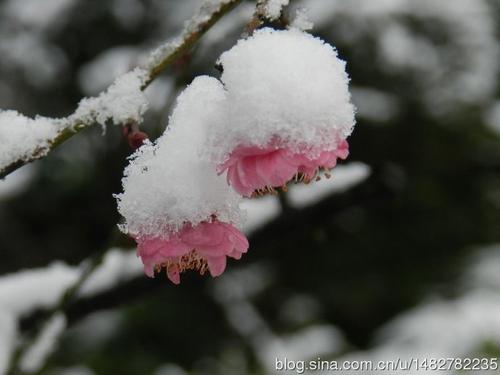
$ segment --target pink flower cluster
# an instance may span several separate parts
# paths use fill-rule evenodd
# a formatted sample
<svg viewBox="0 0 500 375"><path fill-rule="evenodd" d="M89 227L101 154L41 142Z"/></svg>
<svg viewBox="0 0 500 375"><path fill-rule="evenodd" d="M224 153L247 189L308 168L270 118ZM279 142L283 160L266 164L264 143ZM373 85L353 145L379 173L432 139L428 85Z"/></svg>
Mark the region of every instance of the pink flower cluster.
<svg viewBox="0 0 500 375"><path fill-rule="evenodd" d="M306 152L296 152L285 147L281 147L272 142L268 147L246 146L237 146L227 160L218 168L220 173L227 171L227 182L239 193L244 196L249 197L256 193L272 191L274 187L281 187L294 178L308 181L312 180L320 168L331 170L337 163L337 158L346 159L349 153L347 140L342 140L336 150L322 151L315 157L310 157Z"/></svg>
<svg viewBox="0 0 500 375"><path fill-rule="evenodd" d="M148 276L153 277L155 272L165 268L168 278L175 284L180 284L180 274L188 270L198 271L202 275L208 270L213 277L217 277L224 272L226 265L226 257L240 259L243 253L247 252L249 244L245 235L232 225L214 219L194 226L188 223L179 231L173 233L166 238L153 237L149 236L136 238L138 245L137 253L143 261L145 272ZM300 176L305 181L312 180L320 168L329 169L335 167L338 158L345 159L349 154L347 141L343 140L335 150L322 151L315 157L310 157L307 153L295 152L285 147L273 146L276 142L272 141L268 147L262 148L254 146L238 146L230 155L227 161L218 167L218 172L223 173L227 171L227 181L237 192L244 196L249 197L256 192L270 191L275 187L285 186L292 178Z"/></svg>
<svg viewBox="0 0 500 375"><path fill-rule="evenodd" d="M155 270L159 271L164 266L168 277L175 284L180 284L180 274L187 270L198 270L202 275L208 270L213 277L219 276L224 272L226 265L226 257L238 259L247 251L249 244L244 234L230 224L224 223L215 219L209 222L203 222L195 226L187 224L179 231L172 234L167 238L150 237L136 238L138 244L137 253L142 259L145 273L152 278Z"/></svg>
<svg viewBox="0 0 500 375"><path fill-rule="evenodd" d="M142 260L146 274L151 277L163 269L173 283L178 284L182 273L191 269L203 274L208 271L213 277L221 275L226 267L227 258L240 259L249 247L247 237L235 226L240 217L238 204L243 197L249 198L286 187L290 181L307 182L320 178L321 171L327 178L339 159L346 159L349 153L348 138L355 124L354 109L348 88L349 79L342 61L334 48L320 39L299 30L274 30L265 28L240 41L218 60L224 69L220 79L204 76L198 77L180 94L164 135L153 143L147 141L137 151L125 173L123 194L118 196L120 212L126 221L121 230L132 235L138 244L137 254Z"/></svg>

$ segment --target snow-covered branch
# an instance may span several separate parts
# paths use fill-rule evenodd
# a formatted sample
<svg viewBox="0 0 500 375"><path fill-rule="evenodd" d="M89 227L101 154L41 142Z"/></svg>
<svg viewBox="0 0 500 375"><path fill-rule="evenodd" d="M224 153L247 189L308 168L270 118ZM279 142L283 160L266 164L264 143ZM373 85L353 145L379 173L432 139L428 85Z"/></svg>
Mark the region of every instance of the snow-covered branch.
<svg viewBox="0 0 500 375"><path fill-rule="evenodd" d="M16 332L19 338L16 342L10 338L10 344L4 344L5 350L12 353L8 374L18 374L19 367L34 370L43 364L45 355L49 354L50 350L41 350L37 344L39 340L52 342L57 339L53 335L44 340L46 329L52 326L51 322L55 322L57 327L63 329L66 324L68 308L80 300L100 295L110 289L118 287L123 283L141 274L142 268L136 260L135 253L117 248L112 248L105 252L99 253L79 266L72 267L62 263L55 263L44 269L22 271L11 275L7 275L0 278L0 318L6 316L19 323L20 332ZM29 330L23 330L23 321L26 317L32 324ZM0 358L0 374L6 366L7 358ZM6 334L0 334L0 341L6 340ZM25 371L29 373L34 371Z"/></svg>
<svg viewBox="0 0 500 375"><path fill-rule="evenodd" d="M279 19L282 13L283 8L289 4L290 0L258 0L253 16L247 26L247 33L252 34L254 30L258 28L267 22L271 22L275 21Z"/></svg>
<svg viewBox="0 0 500 375"><path fill-rule="evenodd" d="M84 129L97 123L103 125L109 122L120 125L132 122L138 123L142 121L142 116L147 109L148 104L143 91L163 70L189 49L225 14L241 0L205 0L196 14L187 23L180 36L162 45L151 53L144 64L119 78L105 91L96 97L83 99L73 114L65 118L55 119L39 116L33 119L24 116L14 111L0 111L0 178L3 178L15 170L28 163L46 156L53 149Z"/></svg>

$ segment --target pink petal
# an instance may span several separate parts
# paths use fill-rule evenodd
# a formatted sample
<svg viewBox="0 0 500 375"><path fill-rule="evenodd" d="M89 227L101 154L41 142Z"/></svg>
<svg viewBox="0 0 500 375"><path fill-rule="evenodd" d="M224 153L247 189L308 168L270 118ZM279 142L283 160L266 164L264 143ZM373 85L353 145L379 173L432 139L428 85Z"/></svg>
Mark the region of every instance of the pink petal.
<svg viewBox="0 0 500 375"><path fill-rule="evenodd" d="M144 271L147 276L151 278L154 278L154 263L144 263Z"/></svg>
<svg viewBox="0 0 500 375"><path fill-rule="evenodd" d="M221 275L224 271L226 267L226 256L221 256L223 257L207 257L207 262L210 273L212 277L216 277Z"/></svg>
<svg viewBox="0 0 500 375"><path fill-rule="evenodd" d="M174 265L172 265L167 268L167 276L173 283L177 285L180 284L180 273L178 267Z"/></svg>

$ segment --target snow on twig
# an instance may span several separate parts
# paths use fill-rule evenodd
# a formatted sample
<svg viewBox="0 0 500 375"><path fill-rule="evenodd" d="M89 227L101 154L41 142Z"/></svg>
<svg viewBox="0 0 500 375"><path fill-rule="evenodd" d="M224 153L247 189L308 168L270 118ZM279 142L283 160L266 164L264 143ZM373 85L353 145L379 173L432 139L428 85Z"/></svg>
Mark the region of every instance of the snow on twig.
<svg viewBox="0 0 500 375"><path fill-rule="evenodd" d="M96 97L83 99L73 114L65 118L55 119L44 117L28 118L14 111L0 111L0 178L3 178L15 170L28 163L44 157L54 148L82 130L96 123L104 125L108 122L120 125L130 122L140 122L148 104L146 98L142 92L163 70L197 42L205 32L209 30L219 19L241 0L205 0L198 11L186 25L180 36L160 46L150 54L145 64L120 77L105 91Z"/></svg>

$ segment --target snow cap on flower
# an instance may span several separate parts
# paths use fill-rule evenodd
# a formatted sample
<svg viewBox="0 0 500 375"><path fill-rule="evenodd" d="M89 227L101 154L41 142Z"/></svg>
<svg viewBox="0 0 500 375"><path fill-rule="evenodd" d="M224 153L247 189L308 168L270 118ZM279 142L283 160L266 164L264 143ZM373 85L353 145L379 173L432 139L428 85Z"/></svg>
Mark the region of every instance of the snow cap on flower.
<svg viewBox="0 0 500 375"><path fill-rule="evenodd" d="M179 283L179 272L189 269L196 269L203 273L207 268L213 276L217 276L224 271L226 256L238 258L247 250L248 242L235 226L240 218L239 204L240 198L227 184L224 178L215 174L215 166L210 159L204 157L208 129L220 122L225 111L225 92L220 82L213 78L203 76L195 79L177 99L177 103L164 134L154 143L148 141L133 154L124 172L123 193L117 195L118 209L125 220L120 229L138 241L138 255L142 257L146 273L152 277L154 267L165 267L170 280Z"/></svg>
<svg viewBox="0 0 500 375"><path fill-rule="evenodd" d="M345 70L345 62L339 59L334 48L320 39L298 29L276 30L267 28L256 31L249 39L240 40L232 49L222 54L219 61L223 69L221 79L227 92L227 125L218 127L219 151L219 172L228 171L227 179L239 193L249 196L253 190L283 185L295 175L299 174L307 179L312 178L319 167L332 168L338 158L345 158L348 152L347 137L351 134L355 121L348 85L349 80Z"/></svg>

